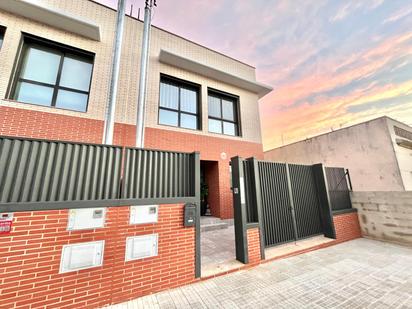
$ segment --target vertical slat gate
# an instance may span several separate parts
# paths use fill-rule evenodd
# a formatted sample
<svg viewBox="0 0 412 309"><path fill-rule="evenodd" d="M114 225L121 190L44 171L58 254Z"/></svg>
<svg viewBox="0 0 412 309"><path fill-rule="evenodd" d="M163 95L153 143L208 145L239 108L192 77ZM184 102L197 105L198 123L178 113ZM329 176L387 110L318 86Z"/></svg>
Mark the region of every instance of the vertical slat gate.
<svg viewBox="0 0 412 309"><path fill-rule="evenodd" d="M289 164L289 168L292 188L292 193L294 204L296 218L297 234L297 239L305 238L314 235L323 234L320 213L320 206L317 194L316 184L311 166Z"/></svg>
<svg viewBox="0 0 412 309"><path fill-rule="evenodd" d="M262 213L265 238L265 246L271 246L291 241L295 239L295 235L293 227L293 220L291 210L291 205L285 164L259 161L258 164L261 188L262 204Z"/></svg>

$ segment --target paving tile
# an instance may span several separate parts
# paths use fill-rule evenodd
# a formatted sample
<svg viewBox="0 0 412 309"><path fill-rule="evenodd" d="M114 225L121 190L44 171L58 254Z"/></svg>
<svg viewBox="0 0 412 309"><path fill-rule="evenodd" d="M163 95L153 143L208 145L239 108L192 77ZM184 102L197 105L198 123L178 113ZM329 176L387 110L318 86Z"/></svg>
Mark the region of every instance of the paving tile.
<svg viewBox="0 0 412 309"><path fill-rule="evenodd" d="M140 298L111 308L121 309L138 308L200 308L232 308L236 309L243 308L340 308L345 309L368 308L389 308L412 309L412 249L366 239L359 239L328 248L281 260L274 261L245 271L241 271L190 285Z"/></svg>

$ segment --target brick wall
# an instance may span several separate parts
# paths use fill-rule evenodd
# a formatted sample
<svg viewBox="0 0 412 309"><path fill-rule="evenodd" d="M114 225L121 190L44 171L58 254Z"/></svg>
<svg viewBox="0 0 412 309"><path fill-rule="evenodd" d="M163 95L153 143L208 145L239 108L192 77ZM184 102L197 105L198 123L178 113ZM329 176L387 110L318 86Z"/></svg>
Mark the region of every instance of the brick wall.
<svg viewBox="0 0 412 309"><path fill-rule="evenodd" d="M335 227L336 235L336 242L340 243L346 241L362 237L361 231L358 218L358 212L352 212L338 215L334 215L333 219Z"/></svg>
<svg viewBox="0 0 412 309"><path fill-rule="evenodd" d="M129 300L146 294L181 285L194 281L195 233L193 228L183 228L183 205L160 205L159 210L159 220L157 224L129 225L129 207L116 207L108 209L105 228L81 231L66 231L68 216L68 210L15 213L12 233L0 235L0 275L1 297L0 308L93 308ZM59 274L62 245L85 242L105 239L105 248L103 266L63 274ZM158 256L134 261L125 262L125 237L152 233L159 233Z"/></svg>
<svg viewBox="0 0 412 309"><path fill-rule="evenodd" d="M245 158L253 156L263 159L263 151L262 144L248 142L241 140L228 140L217 135L216 137L152 128L145 128L145 147L156 149L187 152L200 151L201 160L217 161L216 182L212 187L217 186L220 190L211 193L218 206L214 208L213 215L226 219L233 218L233 211L232 194L230 188L230 173L229 164L230 158L237 155ZM102 142L104 124L103 121L77 117L4 106L0 106L0 135L71 141L75 142L98 143ZM116 122L114 130L114 144L125 146L134 146L135 140L135 126Z"/></svg>
<svg viewBox="0 0 412 309"><path fill-rule="evenodd" d="M259 264L261 260L260 243L260 239L259 228L249 228L247 231L247 236L248 252L249 264Z"/></svg>

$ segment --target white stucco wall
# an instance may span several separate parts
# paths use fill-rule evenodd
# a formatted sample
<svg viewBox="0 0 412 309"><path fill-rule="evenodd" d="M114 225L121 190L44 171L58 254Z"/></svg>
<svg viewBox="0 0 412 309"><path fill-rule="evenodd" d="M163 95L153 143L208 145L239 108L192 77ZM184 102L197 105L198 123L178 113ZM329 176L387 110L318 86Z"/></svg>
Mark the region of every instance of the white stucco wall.
<svg viewBox="0 0 412 309"><path fill-rule="evenodd" d="M273 161L308 164L322 163L327 166L331 166L344 167L349 169L353 187L357 191L399 191L404 190L404 187L388 126L386 116L373 120L325 134L265 152L265 159Z"/></svg>
<svg viewBox="0 0 412 309"><path fill-rule="evenodd" d="M387 118L387 123L391 138L393 147L395 152L400 172L404 186L405 190L412 191L412 150L401 146L396 143L396 139L406 139L396 135L394 128L396 126L407 131L412 133L412 128L400 122L394 120L390 118Z"/></svg>

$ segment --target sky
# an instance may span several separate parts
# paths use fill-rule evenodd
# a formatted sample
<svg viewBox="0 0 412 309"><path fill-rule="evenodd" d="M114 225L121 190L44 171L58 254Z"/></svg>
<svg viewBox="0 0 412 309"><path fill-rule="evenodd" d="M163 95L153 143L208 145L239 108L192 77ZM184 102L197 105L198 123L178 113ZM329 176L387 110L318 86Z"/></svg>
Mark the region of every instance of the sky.
<svg viewBox="0 0 412 309"><path fill-rule="evenodd" d="M252 65L256 67L257 80L273 87L274 91L259 101L264 149L269 149L385 115L412 125L412 0L355 0L351 1L321 0L252 0L157 0L158 6L154 13L153 24ZM133 3L135 16L139 6L143 8L144 0L128 0L128 11ZM116 7L117 0L99 0L99 2Z"/></svg>

